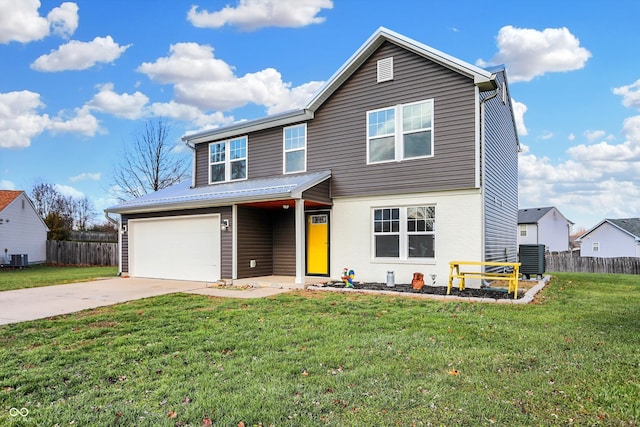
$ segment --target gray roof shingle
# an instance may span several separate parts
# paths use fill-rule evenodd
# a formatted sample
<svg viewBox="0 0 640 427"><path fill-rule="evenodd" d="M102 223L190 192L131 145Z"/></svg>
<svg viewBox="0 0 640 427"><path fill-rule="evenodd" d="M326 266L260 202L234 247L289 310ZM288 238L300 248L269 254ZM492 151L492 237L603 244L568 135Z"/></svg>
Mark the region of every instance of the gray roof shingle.
<svg viewBox="0 0 640 427"><path fill-rule="evenodd" d="M543 207L541 208L536 208L520 209L518 212L518 224L535 224L554 207Z"/></svg>
<svg viewBox="0 0 640 427"><path fill-rule="evenodd" d="M640 218L626 218L624 219L605 219L609 222L626 231L636 237L640 239Z"/></svg>

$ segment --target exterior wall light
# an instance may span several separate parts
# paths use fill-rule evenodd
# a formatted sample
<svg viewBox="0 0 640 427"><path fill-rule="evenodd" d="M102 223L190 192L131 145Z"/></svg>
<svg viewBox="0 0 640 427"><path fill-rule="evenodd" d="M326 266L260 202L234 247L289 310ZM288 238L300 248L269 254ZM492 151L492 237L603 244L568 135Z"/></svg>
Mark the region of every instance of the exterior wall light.
<svg viewBox="0 0 640 427"><path fill-rule="evenodd" d="M229 220L227 219L225 219L221 221L221 225L220 227L221 231L227 231L229 227Z"/></svg>

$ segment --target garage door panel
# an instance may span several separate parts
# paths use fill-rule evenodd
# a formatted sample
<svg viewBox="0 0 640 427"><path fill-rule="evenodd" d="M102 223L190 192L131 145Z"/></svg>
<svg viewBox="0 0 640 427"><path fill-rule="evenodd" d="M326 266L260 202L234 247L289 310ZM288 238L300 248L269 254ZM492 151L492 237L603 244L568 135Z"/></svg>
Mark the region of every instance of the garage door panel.
<svg viewBox="0 0 640 427"><path fill-rule="evenodd" d="M213 281L220 279L220 219L219 215L178 217L148 220L131 220L129 226L131 263L130 274L133 276L184 280Z"/></svg>

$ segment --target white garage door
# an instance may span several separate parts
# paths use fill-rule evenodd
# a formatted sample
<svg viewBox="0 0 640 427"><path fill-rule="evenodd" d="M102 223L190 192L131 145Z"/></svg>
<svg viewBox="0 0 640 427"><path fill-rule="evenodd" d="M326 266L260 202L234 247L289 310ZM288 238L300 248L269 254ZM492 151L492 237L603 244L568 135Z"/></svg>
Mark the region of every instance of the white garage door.
<svg viewBox="0 0 640 427"><path fill-rule="evenodd" d="M157 219L130 220L128 224L129 232L129 274L134 277L141 277L186 280L203 281L215 281L220 279L220 215L204 215L202 216L186 216Z"/></svg>

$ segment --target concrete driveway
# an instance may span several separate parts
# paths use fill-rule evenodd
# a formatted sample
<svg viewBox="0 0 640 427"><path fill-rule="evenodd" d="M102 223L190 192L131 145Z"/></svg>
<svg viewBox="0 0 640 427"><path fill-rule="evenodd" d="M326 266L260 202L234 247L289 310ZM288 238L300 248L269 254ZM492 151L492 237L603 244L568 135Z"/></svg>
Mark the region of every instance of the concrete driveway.
<svg viewBox="0 0 640 427"><path fill-rule="evenodd" d="M136 278L110 278L87 282L24 289L0 292L0 325L45 318L58 315L150 297L180 292L222 297L245 298L259 298L278 294L299 287L289 286L266 286L243 290L237 290L208 287L209 283L199 282Z"/></svg>

